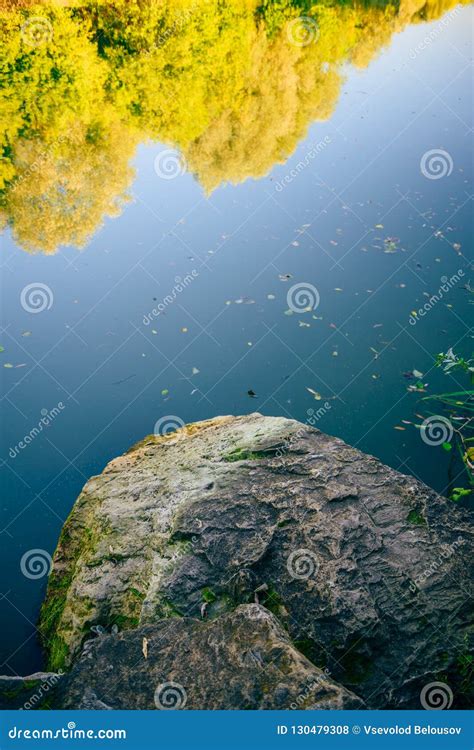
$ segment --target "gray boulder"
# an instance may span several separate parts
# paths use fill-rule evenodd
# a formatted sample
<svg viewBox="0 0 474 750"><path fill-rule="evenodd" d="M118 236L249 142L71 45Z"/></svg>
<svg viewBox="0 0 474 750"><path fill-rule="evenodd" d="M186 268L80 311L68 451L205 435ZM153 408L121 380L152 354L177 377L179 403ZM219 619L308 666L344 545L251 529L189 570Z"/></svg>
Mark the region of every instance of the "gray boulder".
<svg viewBox="0 0 474 750"><path fill-rule="evenodd" d="M153 644L166 631L169 644L179 645L180 628L193 645L186 658L195 660L201 632L225 637L228 661L219 679L229 684L233 673L229 654L235 654L237 675L240 655L249 648L244 604L255 604L269 616L258 623L267 629L276 628L275 617L288 634L289 661L299 665L295 650L300 652L303 683L312 666L340 685L333 706L342 706L355 692L369 708L418 708L421 689L432 680L448 681L459 705L463 705L472 631L472 609L469 605L472 557L469 514L413 478L400 474L339 440L292 420L252 415L241 417L224 417L187 426L170 436L146 438L87 483L62 531L39 624L52 669L69 668L75 661L89 638L105 632L91 651L93 663L121 669L120 660L128 647L135 654L144 636ZM280 707L276 680L252 695L245 681L225 699L220 693L200 688L200 673L195 674L195 684L170 661L165 661L167 671L185 684L191 707L218 707ZM91 695L108 705L91 670L90 685L85 670L83 680ZM213 651L209 649L201 659L203 676L212 668ZM142 707L150 705L150 692L130 699ZM282 690L291 702L295 694L284 679ZM71 692L71 707L85 695L81 690ZM264 655L272 645L256 632L266 642L257 649ZM153 682L166 677L153 667ZM144 682L150 665L142 665Z"/></svg>
<svg viewBox="0 0 474 750"><path fill-rule="evenodd" d="M349 691L333 681L329 675L316 667L292 645L288 636L274 616L262 607L254 605L241 605L231 612L216 619L205 622L187 617L161 620L154 624L89 641L63 686L60 708L70 709L218 709L357 709L363 706L362 701Z"/></svg>

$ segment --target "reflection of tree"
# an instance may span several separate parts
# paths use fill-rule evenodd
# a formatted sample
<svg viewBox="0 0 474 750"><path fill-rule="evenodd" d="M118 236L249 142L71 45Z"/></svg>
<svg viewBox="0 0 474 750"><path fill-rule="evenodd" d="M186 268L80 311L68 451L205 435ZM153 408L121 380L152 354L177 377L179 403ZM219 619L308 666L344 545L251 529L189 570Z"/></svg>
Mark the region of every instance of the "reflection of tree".
<svg viewBox="0 0 474 750"><path fill-rule="evenodd" d="M403 0L399 7L365 4L354 6L329 0L312 5L302 0L186 0L90 2L23 2L3 12L0 0L0 37L5 57L0 74L4 84L0 97L0 134L3 149L0 159L0 221L10 226L19 243L28 249L52 252L61 244L83 245L104 218L118 213L133 175L128 164L138 142L150 138L167 142L182 150L189 166L207 191L227 180L237 183L249 176L260 176L290 155L312 121L329 117L337 100L341 83L340 66L348 61L364 67L389 38L409 22L437 17L456 3L451 0ZM303 13L317 20L318 42L298 46L288 41L288 23ZM40 15L52 28L51 38L35 46L26 43L21 28L29 18Z"/></svg>
<svg viewBox="0 0 474 750"><path fill-rule="evenodd" d="M47 145L41 139L21 140L16 145L15 164L19 177L6 192L6 214L20 245L29 250L38 248L47 253L54 252L59 245L66 243L80 247L84 245L100 224L104 217L118 215L122 204L127 198L125 191L133 176L133 171L128 165L135 144L126 127L119 122L109 122L107 130L95 143L88 141L86 132L79 128L60 138L57 142Z"/></svg>

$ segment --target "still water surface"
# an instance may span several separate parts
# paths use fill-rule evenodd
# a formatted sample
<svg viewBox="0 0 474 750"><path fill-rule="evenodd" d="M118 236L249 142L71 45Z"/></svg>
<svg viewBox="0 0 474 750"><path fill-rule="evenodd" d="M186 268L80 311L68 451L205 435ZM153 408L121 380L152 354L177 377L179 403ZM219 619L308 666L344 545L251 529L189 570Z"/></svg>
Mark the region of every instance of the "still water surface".
<svg viewBox="0 0 474 750"><path fill-rule="evenodd" d="M141 142L133 159L132 201L95 231L83 250L63 245L54 254L29 253L6 232L2 249L3 361L14 366L3 370L1 525L2 613L1 672L31 673L42 664L34 628L46 581L25 579L20 570L21 556L37 547L53 553L62 524L86 480L134 442L152 431L158 419L190 422L224 414L243 414L254 411L306 421L309 409L320 410L317 426L444 492L448 488L448 454L425 444L411 422L419 410L419 395L407 390L417 369L431 392L446 390L446 376L432 365L435 354L450 347L467 356L473 343L469 327L468 261L471 229L469 131L471 113L470 8L463 8L422 52L413 53L439 21L407 27L365 69L346 68L345 80L331 117L313 123L291 156L262 177L205 191L189 169L171 180L156 174L166 143ZM52 305L40 314L31 314L20 305L21 292L27 285L40 282L52 290ZM317 289L319 305L308 312L289 314L288 290L299 282ZM452 172L441 179L428 179L419 167L423 155L434 148L450 154ZM411 325L409 316L461 268L465 275L427 315ZM49 410L60 411L27 448L12 451Z"/></svg>

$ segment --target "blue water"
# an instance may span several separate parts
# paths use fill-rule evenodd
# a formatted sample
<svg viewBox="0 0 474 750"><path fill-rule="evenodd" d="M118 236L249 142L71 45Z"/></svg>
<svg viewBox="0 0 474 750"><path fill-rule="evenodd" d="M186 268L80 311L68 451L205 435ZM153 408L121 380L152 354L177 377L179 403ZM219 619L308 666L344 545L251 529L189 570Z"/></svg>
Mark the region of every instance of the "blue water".
<svg viewBox="0 0 474 750"><path fill-rule="evenodd" d="M42 662L34 628L47 579L27 579L20 570L23 553L38 548L53 553L61 527L85 481L133 443L152 431L159 418L188 422L225 414L243 414L253 411L305 420L309 409L324 408L316 426L445 492L449 457L442 449L424 444L416 427L405 424L422 408L404 373L420 370L430 392L454 389L455 382L433 367L433 356L453 346L458 354L469 355L472 348L468 283L472 231L470 136L470 8L465 8L421 54L411 54L431 27L422 24L404 31L364 72L350 69L335 113L328 122L314 123L292 157L264 178L221 187L208 198L190 173L169 181L157 178L153 165L164 144L141 145L135 159L134 200L117 219L108 220L85 249L63 248L54 256L28 255L6 235L2 252L3 360L24 367L2 368L2 419L1 566L2 574L0 673L32 673ZM321 300L314 312L288 315L287 292L296 283L312 284ZM40 314L26 313L19 300L23 287L41 281L54 293L51 307ZM451 175L428 180L419 169L423 154L434 149L446 151L452 161ZM410 314L461 268L465 275L416 325L409 325ZM41 419L41 411L56 408L60 412L26 448L11 452ZM148 326L142 321L176 286L176 277L193 279ZM291 170L306 160L307 165L290 182ZM314 158L308 156L312 147L323 142ZM308 387L322 396L317 402Z"/></svg>

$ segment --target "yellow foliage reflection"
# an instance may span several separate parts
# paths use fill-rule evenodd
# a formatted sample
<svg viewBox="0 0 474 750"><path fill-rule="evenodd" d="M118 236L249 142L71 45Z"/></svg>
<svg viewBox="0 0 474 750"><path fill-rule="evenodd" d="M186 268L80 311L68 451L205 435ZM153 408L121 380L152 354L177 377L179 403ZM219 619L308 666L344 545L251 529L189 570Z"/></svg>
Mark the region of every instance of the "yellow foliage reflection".
<svg viewBox="0 0 474 750"><path fill-rule="evenodd" d="M347 4L329 0L312 4L303 0L144 0L116 0L112 2L0 2L0 41L2 48L0 103L0 225L10 227L17 242L28 251L53 252L61 245L83 246L106 217L116 215L127 198L127 190L134 177L129 164L138 143L150 139L162 141L180 150L189 168L208 193L224 182L262 176L292 153L312 121L328 119L337 101L342 81L341 67L348 62L362 67L407 24L436 18L457 4L454 0L402 0L400 5Z"/></svg>

